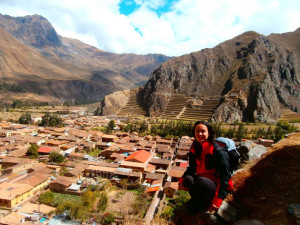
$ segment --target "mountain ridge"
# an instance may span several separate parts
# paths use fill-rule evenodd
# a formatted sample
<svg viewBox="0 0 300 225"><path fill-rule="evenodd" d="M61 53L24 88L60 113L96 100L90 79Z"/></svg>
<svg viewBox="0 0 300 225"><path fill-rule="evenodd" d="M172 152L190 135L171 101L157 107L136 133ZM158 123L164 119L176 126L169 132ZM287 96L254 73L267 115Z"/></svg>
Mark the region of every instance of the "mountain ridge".
<svg viewBox="0 0 300 225"><path fill-rule="evenodd" d="M300 112L299 104L300 100L300 83L299 74L300 64L298 55L300 43L299 30L294 32L265 36L252 31L244 33L227 41L221 43L215 47L210 49L205 49L168 60L153 71L144 89L145 107L148 108L150 115L158 111L164 110L170 98L170 93L179 93L184 94L189 97L200 98L220 98L220 103L211 119L216 122L226 121L230 122L239 121L246 121L275 122L281 116L280 105L283 105L297 112ZM229 98L232 94L236 94L236 99ZM291 40L286 44L285 39Z"/></svg>
<svg viewBox="0 0 300 225"><path fill-rule="evenodd" d="M67 38L58 35L53 27L46 18L38 15L19 17L4 16L0 14L0 26L4 29L2 33L7 32L22 44L31 48L28 52L16 51L12 45L8 52L14 52L14 56L2 54L2 67L5 67L5 61L17 60L23 58L23 54L27 55L31 54L38 55L40 59L48 62L50 69L45 66L43 70L38 66L44 64L39 60L23 62L23 70L17 63L8 65L11 71L9 78L0 80L0 82L14 83L18 85L22 85L26 92L29 92L48 95L58 99L62 102L66 100L85 100L100 101L106 95L114 91L133 88L137 83L146 82L152 70L161 63L169 59L169 57L158 54L139 55L131 54L117 54L105 52L75 39ZM56 74L58 74L58 79L50 80ZM23 81L21 83L18 77L22 77ZM8 73L1 70L2 75ZM8 43L2 43L3 48ZM78 90L82 90L82 94L78 93ZM0 49L3 53L7 51ZM28 74L24 77L22 74ZM27 69L32 72L28 73ZM18 68L14 68L17 64Z"/></svg>

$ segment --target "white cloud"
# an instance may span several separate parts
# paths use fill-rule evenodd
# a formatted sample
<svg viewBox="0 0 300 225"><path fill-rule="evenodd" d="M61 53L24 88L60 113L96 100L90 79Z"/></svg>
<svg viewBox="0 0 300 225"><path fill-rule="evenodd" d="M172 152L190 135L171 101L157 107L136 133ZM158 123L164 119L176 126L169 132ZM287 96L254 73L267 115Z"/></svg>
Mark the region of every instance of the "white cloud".
<svg viewBox="0 0 300 225"><path fill-rule="evenodd" d="M79 39L103 50L118 53L127 53L131 52L140 54L155 53L161 53L169 55L180 55L216 45L245 31L253 30L265 35L275 33L292 31L300 27L300 7L299 0L200 0L179 0L173 4L169 10L159 16L154 10L164 6L167 0L133 0L139 7L131 14L127 16L120 14L119 9L120 0L45 0L0 0L0 13L15 16L23 16L29 14L39 14L47 18L52 24L60 35Z"/></svg>

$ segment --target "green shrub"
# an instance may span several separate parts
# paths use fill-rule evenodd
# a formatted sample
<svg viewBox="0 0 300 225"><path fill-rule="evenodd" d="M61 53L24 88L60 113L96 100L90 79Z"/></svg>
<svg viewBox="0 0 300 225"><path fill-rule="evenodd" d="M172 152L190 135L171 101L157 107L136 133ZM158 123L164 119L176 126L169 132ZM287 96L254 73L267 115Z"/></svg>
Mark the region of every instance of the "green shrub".
<svg viewBox="0 0 300 225"><path fill-rule="evenodd" d="M29 156L30 158L37 159L39 155L38 152L38 146L34 144L32 145L28 148L28 149L26 153L26 156Z"/></svg>

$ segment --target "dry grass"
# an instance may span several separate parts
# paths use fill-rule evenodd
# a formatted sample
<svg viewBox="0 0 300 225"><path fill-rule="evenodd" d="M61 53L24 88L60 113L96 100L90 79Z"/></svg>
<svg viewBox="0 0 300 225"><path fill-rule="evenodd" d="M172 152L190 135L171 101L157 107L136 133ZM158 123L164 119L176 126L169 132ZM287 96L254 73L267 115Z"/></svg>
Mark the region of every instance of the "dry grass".
<svg viewBox="0 0 300 225"><path fill-rule="evenodd" d="M235 188L234 195L228 198L229 202L239 209L239 219L256 219L260 220L266 224L278 225L281 224L293 224L293 220L288 216L287 209L289 203L300 203L300 132L281 141L276 145L269 149L268 153L259 160L251 164L251 166L236 174L233 178Z"/></svg>
<svg viewBox="0 0 300 225"><path fill-rule="evenodd" d="M129 215L133 214L133 210L131 206L132 206L135 201L136 197L136 194L133 192L126 191L120 190L113 190L108 193L109 203L108 202L108 207L106 210L107 212L111 212L116 213L122 215Z"/></svg>

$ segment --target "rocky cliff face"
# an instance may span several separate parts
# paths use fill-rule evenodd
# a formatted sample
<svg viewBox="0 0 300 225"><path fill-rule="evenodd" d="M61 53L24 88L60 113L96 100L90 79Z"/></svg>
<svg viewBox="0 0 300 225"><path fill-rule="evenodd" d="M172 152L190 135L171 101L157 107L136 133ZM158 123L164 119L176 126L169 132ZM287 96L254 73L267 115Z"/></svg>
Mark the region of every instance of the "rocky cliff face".
<svg viewBox="0 0 300 225"><path fill-rule="evenodd" d="M212 118L215 121L250 121L273 122L279 118L281 113L280 108L280 103L299 113L300 111L300 80L299 76L300 72L300 60L299 56L300 38L300 29L292 33L283 34L293 41L286 45L280 35L273 35L266 37L254 32L247 32L231 40L224 42L212 49L206 49L176 58L172 59L158 67L152 74L144 90L145 103L150 112L163 109L166 105L166 99L172 92L183 93L188 96L197 97L216 97L223 100L215 112Z"/></svg>
<svg viewBox="0 0 300 225"><path fill-rule="evenodd" d="M117 114L120 108L124 107L127 103L129 99L130 95L130 90L125 90L123 91L119 91L105 96L105 98L101 101L100 105L97 109L94 114L97 115L110 115Z"/></svg>
<svg viewBox="0 0 300 225"><path fill-rule="evenodd" d="M0 14L1 25L7 32L12 34L15 37L20 40L25 44L34 46L39 48L41 47L50 46L57 47L62 46L61 40L53 27L44 17L37 15L21 17L4 16Z"/></svg>

